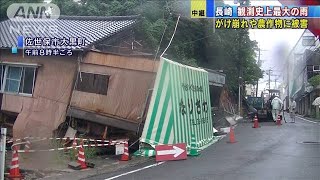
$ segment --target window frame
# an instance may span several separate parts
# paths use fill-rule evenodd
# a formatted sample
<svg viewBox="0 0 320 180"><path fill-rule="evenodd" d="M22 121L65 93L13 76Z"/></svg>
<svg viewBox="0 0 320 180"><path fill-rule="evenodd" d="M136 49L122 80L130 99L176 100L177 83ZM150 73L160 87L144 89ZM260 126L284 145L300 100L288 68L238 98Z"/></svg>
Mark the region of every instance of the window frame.
<svg viewBox="0 0 320 180"><path fill-rule="evenodd" d="M313 65L313 72L319 72L320 70L320 65ZM317 69L314 68L317 67Z"/></svg>
<svg viewBox="0 0 320 180"><path fill-rule="evenodd" d="M12 67L16 67L21 68L18 66L14 66L16 65L10 66L11 65L6 65L5 68L5 73L3 81L3 85L1 90L3 93L12 94L19 94L20 85L21 81L22 72L23 68L21 71L19 77L19 84L17 93L4 90L6 89L7 81L7 80L16 81L18 80L14 79L10 79L8 76L9 66Z"/></svg>
<svg viewBox="0 0 320 180"><path fill-rule="evenodd" d="M37 70L36 67L32 67L25 66L24 65L23 70L22 72L24 73L21 77L21 78L26 76L24 76L25 74L25 69L26 67L29 68L33 68L33 79L31 93L32 94L20 92L20 84L19 87L19 93L17 94L20 94L24 96L33 96L34 90L35 80L36 76L35 78L36 70ZM24 84L25 78L23 81L23 86ZM20 81L21 83L21 80ZM23 87L24 89L24 86ZM23 92L23 89L22 90Z"/></svg>
<svg viewBox="0 0 320 180"><path fill-rule="evenodd" d="M316 37L309 35L307 36L302 36L302 46L315 46L316 41Z"/></svg>
<svg viewBox="0 0 320 180"><path fill-rule="evenodd" d="M3 64L0 63L1 68L0 81L0 86L1 84L0 88L0 92L3 92L1 91L3 87L3 85L5 74L5 70L6 66L7 65Z"/></svg>
<svg viewBox="0 0 320 180"><path fill-rule="evenodd" d="M107 96L108 94L110 79L111 75L106 73L95 72L85 71L80 71L78 74L78 78L76 83L75 90L81 92L87 93L91 93L101 95ZM82 73L90 74L94 75L98 75L107 76L108 78L106 90L106 94L96 93L97 92L93 93L93 92L82 91L78 89L78 83L81 82L82 77Z"/></svg>
<svg viewBox="0 0 320 180"><path fill-rule="evenodd" d="M7 63L1 62L0 64L3 68L4 66L4 72L3 76L0 81L1 85L0 93L7 94L18 95L22 96L33 97L33 96L35 85L37 69L40 66L36 64L16 63ZM5 91L6 83L7 83L7 79L14 80L16 79L11 79L7 77L8 75L9 67L15 67L22 68L20 76L18 91L19 92L15 92ZM24 80L25 68L33 68L33 77L31 94L27 93L24 93L22 88L22 92L20 92L21 85L21 81L23 81L24 84Z"/></svg>

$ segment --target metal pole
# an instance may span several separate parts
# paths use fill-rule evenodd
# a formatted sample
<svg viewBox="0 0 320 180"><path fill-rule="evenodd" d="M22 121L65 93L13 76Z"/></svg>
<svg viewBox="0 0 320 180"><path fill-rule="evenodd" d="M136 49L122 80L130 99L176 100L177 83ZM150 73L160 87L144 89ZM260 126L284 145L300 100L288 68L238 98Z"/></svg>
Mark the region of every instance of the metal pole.
<svg viewBox="0 0 320 180"><path fill-rule="evenodd" d="M238 107L239 117L241 114L241 105L240 107L241 101L241 91L240 93L241 89L240 84L239 85L239 92L238 97L239 95L238 103Z"/></svg>
<svg viewBox="0 0 320 180"><path fill-rule="evenodd" d="M5 161L6 145L6 137L7 129L5 128L1 128L1 139L0 137L1 141L0 148L1 153L0 166L0 179L3 180L4 178L5 165Z"/></svg>
<svg viewBox="0 0 320 180"><path fill-rule="evenodd" d="M239 64L239 82L238 97L239 98L238 101L238 113L240 117L241 115L241 90L242 78L241 80L242 76L242 58L240 58L240 49L238 49L237 58L238 58L240 63ZM241 36L240 33L242 32L238 32L237 34L238 38L238 47L240 47L240 43L242 39L241 40ZM241 4L240 5L241 7Z"/></svg>
<svg viewBox="0 0 320 180"><path fill-rule="evenodd" d="M259 46L259 54L258 54L258 66L260 66L261 59L260 59L261 56L260 56L261 55L260 52L261 52L261 50ZM258 84L259 84L259 80L257 80L257 85L256 85L256 97L258 97ZM259 45L260 46L260 45Z"/></svg>
<svg viewBox="0 0 320 180"><path fill-rule="evenodd" d="M271 89L270 84L271 86L271 81L270 76L271 70L269 68L268 72L269 70L268 76L269 74L269 78L268 82L269 86L269 91Z"/></svg>
<svg viewBox="0 0 320 180"><path fill-rule="evenodd" d="M238 111L240 117L241 115L241 87L242 77L239 77L239 86L238 93L239 91L238 96Z"/></svg>
<svg viewBox="0 0 320 180"><path fill-rule="evenodd" d="M289 81L289 77L290 65L289 63L287 70L287 85L286 83L287 89L286 88L287 92L287 98L288 96L287 100L287 104L286 102L287 106L287 110L289 108L290 100L289 101L290 97L289 92L290 94L289 90L289 86L290 82Z"/></svg>
<svg viewBox="0 0 320 180"><path fill-rule="evenodd" d="M266 61L265 60L261 60L261 51L269 51L267 50L261 50L260 45L259 43L258 54L258 66L261 67L261 65L262 61ZM259 80L257 80L257 86L256 93L256 97L258 97L258 86ZM270 87L269 88L270 90Z"/></svg>

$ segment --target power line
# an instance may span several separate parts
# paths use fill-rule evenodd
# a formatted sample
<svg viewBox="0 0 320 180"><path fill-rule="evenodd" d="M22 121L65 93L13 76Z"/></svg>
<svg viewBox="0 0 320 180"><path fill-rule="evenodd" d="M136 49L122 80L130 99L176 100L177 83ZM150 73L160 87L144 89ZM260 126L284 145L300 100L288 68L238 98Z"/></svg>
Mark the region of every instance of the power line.
<svg viewBox="0 0 320 180"><path fill-rule="evenodd" d="M166 22L164 30L162 34L162 36L160 40L159 45L156 52L154 59L154 61L155 61L159 52L163 38L165 34L167 27L168 26Z"/></svg>
<svg viewBox="0 0 320 180"><path fill-rule="evenodd" d="M198 41L202 40L215 35L216 34L210 34L212 35L205 36L201 38L195 39L195 40L183 43L181 44L188 44ZM175 11L171 11L171 13L177 15L181 17L186 17L184 18L190 19L190 17L188 16L184 16L179 13Z"/></svg>
<svg viewBox="0 0 320 180"><path fill-rule="evenodd" d="M170 40L168 45L161 55L160 57L162 57L168 48L169 48L174 37L177 29L178 24L180 19L180 14L177 20L175 28L172 36Z"/></svg>

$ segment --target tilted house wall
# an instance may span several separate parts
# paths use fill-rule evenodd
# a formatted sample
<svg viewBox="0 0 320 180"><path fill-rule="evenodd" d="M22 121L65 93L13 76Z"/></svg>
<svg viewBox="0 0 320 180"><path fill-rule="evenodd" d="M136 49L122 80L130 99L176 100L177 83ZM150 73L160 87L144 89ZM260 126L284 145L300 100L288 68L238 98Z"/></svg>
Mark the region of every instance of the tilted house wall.
<svg viewBox="0 0 320 180"><path fill-rule="evenodd" d="M3 95L1 105L1 111L4 113L16 114L17 117L14 123L13 130L13 134L15 138L30 136L46 137L53 135L53 131L65 120L72 93L79 69L79 61L97 44L103 42L107 43L109 39L115 36L121 36L131 30L133 25L137 22L138 16L110 17L89 17L61 16L56 20L43 20L39 19L12 21L10 19L0 22L0 53L1 77L1 92ZM77 41L77 45L73 46L62 46L58 45L44 46L30 46L18 49L18 54L11 54L11 48L17 46L17 37L20 36L35 38L44 38L48 37L61 39L70 38L82 38L83 45ZM51 49L56 48L63 49L67 48L73 50L73 56L29 56L21 54L26 49ZM98 59L90 59L87 65L83 65L83 69L95 71L107 71L96 66L93 63ZM118 115L117 110L124 118L135 117L132 114L123 112L118 109L112 112L113 115ZM28 26L32 32L26 35L20 28L26 26ZM81 101L85 108L92 109L92 105L86 106L91 103L91 96L86 103ZM40 28L54 26L57 31L39 30ZM129 75L139 79L144 78L136 75ZM33 86L30 88L24 88L25 81L27 86ZM92 103L106 103L96 101ZM141 109L137 109L132 112L137 112ZM91 57L99 59L101 57ZM136 105L132 102L131 105ZM116 104L115 107L120 107Z"/></svg>
<svg viewBox="0 0 320 180"><path fill-rule="evenodd" d="M81 64L80 69L81 74L86 76L94 75L98 76L101 75L107 77L101 79L107 83L101 81L99 86L102 92L94 92L90 90L80 90L76 87L71 100L71 109L69 113L74 117L85 119L90 121L125 129L135 131L138 125L142 121L139 118L143 112L145 107L146 98L148 95L148 89L153 88L153 83L158 66L158 61L154 61L146 58L125 56L91 51L86 55ZM79 75L78 81L80 81L81 76Z"/></svg>
<svg viewBox="0 0 320 180"><path fill-rule="evenodd" d="M76 56L70 58L62 57L26 57L22 58L17 55L10 54L9 51L1 50L0 56L1 64L5 66L10 66L22 68L23 67L32 67L36 68L34 82L33 93L29 94L6 92L3 93L2 105L1 107L2 111L17 113L17 117L13 127L14 135L15 137L36 136L46 136L51 135L52 131L56 129L65 119L66 112L72 90L76 69Z"/></svg>

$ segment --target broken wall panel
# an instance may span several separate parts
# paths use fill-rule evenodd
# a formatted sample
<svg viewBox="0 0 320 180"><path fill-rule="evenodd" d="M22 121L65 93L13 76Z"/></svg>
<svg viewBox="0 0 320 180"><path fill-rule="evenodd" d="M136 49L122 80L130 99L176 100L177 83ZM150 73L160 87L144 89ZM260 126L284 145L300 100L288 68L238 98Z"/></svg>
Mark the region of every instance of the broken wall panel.
<svg viewBox="0 0 320 180"><path fill-rule="evenodd" d="M139 117L141 116L149 89L153 87L153 83L155 76L155 72L149 72L156 68L152 67L153 63L157 68L158 63L144 58L128 57L90 52L86 57L81 65L81 72L104 75L109 76L106 95L103 94L91 93L75 90L72 97L71 106L82 110L94 112L108 116L113 116L128 121L137 123L140 122ZM135 65L138 61L139 66ZM119 60L119 64L115 63ZM101 65L97 65L98 62Z"/></svg>

